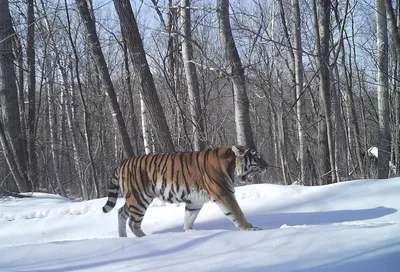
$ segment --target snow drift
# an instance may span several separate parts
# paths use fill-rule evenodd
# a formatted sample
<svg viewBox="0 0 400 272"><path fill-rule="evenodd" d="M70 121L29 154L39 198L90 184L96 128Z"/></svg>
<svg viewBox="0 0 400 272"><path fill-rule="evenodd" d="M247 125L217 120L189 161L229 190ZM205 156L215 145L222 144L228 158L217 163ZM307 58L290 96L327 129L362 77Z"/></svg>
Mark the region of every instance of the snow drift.
<svg viewBox="0 0 400 272"><path fill-rule="evenodd" d="M168 204L155 200L147 211L141 228L148 236L138 239L128 229L128 238L119 238L117 228L117 209L125 202L119 198L116 209L105 215L101 210L107 198L88 201L76 202L54 195L35 193L33 197L18 199L11 197L0 198L0 271L217 271L390 271L400 271L400 177L386 180L360 180L319 187L287 186L266 184L245 186L236 188L236 197L250 223L264 229L256 232L237 231L233 225L214 203L206 203L194 225L195 231L182 232L184 205Z"/></svg>

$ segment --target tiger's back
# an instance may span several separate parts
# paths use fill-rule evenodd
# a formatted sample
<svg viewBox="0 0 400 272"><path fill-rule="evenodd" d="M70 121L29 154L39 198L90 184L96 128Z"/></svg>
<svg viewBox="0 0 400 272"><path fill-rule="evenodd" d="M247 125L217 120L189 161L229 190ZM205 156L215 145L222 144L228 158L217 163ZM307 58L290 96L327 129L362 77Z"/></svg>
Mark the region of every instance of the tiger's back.
<svg viewBox="0 0 400 272"><path fill-rule="evenodd" d="M171 203L178 202L186 202L184 229L192 228L193 223L203 204L211 200L225 207L221 207L227 216L232 215L234 223L239 220L238 225L249 226L243 215L234 198L234 178L243 171L243 159L239 157L234 148L223 147L197 152L184 152L143 155L127 159L121 162L115 171L109 189L109 199L102 211L109 212L115 205L117 199L116 195L119 187L126 200L125 205L119 209L119 236L126 236L126 221L129 217L129 225L135 235L139 237L145 235L141 229L141 223L146 210L155 197Z"/></svg>

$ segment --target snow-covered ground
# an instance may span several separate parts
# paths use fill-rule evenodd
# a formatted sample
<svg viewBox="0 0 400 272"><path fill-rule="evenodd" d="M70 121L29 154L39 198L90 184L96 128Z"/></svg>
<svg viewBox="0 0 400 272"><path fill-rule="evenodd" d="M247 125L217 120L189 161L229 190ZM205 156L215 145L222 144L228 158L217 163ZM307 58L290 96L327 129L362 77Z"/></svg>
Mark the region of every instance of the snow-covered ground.
<svg viewBox="0 0 400 272"><path fill-rule="evenodd" d="M165 205L156 200L147 211L142 228L148 236L138 239L128 230L128 238L118 238L117 225L117 208L108 214L102 213L101 208L106 202L105 198L91 201L75 202L58 196L36 193L30 199L0 198L0 271L287 271L353 271L400 271L400 178L384 180L360 180L319 187L287 186L265 184L245 186L236 189L236 196L249 222L264 229L256 232L237 231L215 204L209 203L204 206L194 226L197 230L182 232L184 205ZM120 198L117 207L125 202Z"/></svg>

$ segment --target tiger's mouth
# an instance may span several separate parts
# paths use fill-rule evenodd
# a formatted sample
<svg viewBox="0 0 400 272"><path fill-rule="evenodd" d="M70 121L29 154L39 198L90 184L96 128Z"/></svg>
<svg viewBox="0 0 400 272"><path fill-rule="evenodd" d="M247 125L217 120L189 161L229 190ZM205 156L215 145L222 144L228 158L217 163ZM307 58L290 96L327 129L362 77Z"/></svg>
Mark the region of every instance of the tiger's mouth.
<svg viewBox="0 0 400 272"><path fill-rule="evenodd" d="M244 181L245 181L249 178L252 178L255 174L257 172L249 172L241 176L241 180Z"/></svg>
<svg viewBox="0 0 400 272"><path fill-rule="evenodd" d="M261 168L259 168L255 170L253 170L241 176L241 180L244 181L245 181L249 178L253 178L255 176L253 175L260 174L264 174L266 172L267 168L265 167Z"/></svg>

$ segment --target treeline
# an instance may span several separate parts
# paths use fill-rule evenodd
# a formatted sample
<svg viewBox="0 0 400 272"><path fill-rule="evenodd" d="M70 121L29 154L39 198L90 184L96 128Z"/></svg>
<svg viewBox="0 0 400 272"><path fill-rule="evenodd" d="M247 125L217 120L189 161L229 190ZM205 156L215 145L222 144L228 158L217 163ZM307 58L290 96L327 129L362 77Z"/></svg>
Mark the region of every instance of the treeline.
<svg viewBox="0 0 400 272"><path fill-rule="evenodd" d="M399 4L388 0L378 0L373 7L369 1L350 0L342 1L318 0L188 1L157 0L133 1L126 0L98 1L85 0L67 1L32 0L17 2L0 0L0 153L0 190L7 192L43 191L84 199L104 196L109 177L115 165L123 158L145 153L203 149L212 146L239 144L255 148L261 152L270 166L264 177L257 182L278 182L284 184L320 185L358 178L385 178L400 172L399 156L400 100L398 81L400 54L400 36L398 28ZM373 146L378 147L378 155L371 151Z"/></svg>

